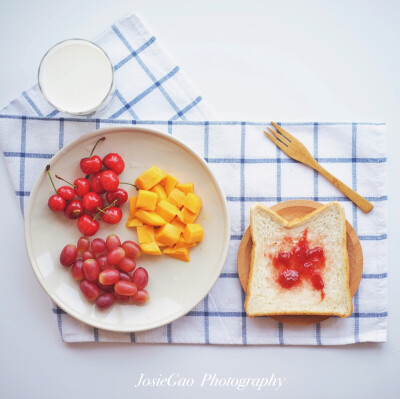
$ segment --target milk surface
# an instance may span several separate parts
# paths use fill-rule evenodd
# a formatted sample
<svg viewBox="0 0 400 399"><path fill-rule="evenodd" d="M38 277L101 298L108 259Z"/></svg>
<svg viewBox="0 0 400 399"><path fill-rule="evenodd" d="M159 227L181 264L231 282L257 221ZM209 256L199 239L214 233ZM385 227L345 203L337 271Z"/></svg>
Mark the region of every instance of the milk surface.
<svg viewBox="0 0 400 399"><path fill-rule="evenodd" d="M105 99L109 93L112 86L113 78L113 73L111 63L104 53L100 49L88 42L76 40L70 40L59 45L52 49L45 57L41 66L39 79L41 88L48 101L57 108L66 112L78 114L88 112L97 108Z"/></svg>

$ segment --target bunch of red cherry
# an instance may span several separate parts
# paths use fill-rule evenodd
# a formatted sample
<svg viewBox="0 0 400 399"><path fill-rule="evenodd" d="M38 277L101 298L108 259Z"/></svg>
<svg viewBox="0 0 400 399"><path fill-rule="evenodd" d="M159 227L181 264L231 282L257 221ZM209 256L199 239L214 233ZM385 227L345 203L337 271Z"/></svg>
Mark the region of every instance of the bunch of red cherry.
<svg viewBox="0 0 400 399"><path fill-rule="evenodd" d="M141 254L140 248L134 241L126 241L121 244L120 238L115 234L110 234L105 241L99 237L92 240L85 236L78 238L77 245L69 244L64 247L60 255L60 264L66 268L71 267L71 273L73 277L79 284L81 291L89 301L96 302L97 307L104 309L112 306L116 299L119 303L127 303L131 299L134 304L145 304L149 299L149 294L145 288L148 282L148 272L142 267L136 268L136 260Z"/></svg>
<svg viewBox="0 0 400 399"><path fill-rule="evenodd" d="M104 222L110 224L116 224L122 219L122 210L118 207L128 200L128 196L127 191L119 187L120 182L118 177L123 171L125 167L125 163L120 155L116 153L109 153L102 159L97 155L92 155L99 142L104 141L106 137L102 137L95 144L89 156L81 159L80 164L81 171L87 176L77 178L71 183L57 175L54 176L70 185L56 189L50 173L50 165L47 165L46 170L54 189L57 192L49 198L48 203L49 208L54 212L59 212L64 211L65 216L71 219L78 219L77 225L80 232L86 236L92 236L98 232L100 225L97 219L100 218ZM105 194L105 199L109 204L105 206L101 194Z"/></svg>

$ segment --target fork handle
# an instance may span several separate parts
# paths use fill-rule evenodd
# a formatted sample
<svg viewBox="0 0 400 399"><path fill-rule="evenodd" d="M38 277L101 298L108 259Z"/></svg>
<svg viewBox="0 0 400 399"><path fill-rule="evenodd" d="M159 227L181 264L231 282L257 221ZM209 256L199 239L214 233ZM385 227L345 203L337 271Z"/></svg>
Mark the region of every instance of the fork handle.
<svg viewBox="0 0 400 399"><path fill-rule="evenodd" d="M337 188L352 201L360 208L363 212L368 213L373 209L373 205L367 200L338 179L325 169L315 160L315 164L314 161L311 166L326 178Z"/></svg>

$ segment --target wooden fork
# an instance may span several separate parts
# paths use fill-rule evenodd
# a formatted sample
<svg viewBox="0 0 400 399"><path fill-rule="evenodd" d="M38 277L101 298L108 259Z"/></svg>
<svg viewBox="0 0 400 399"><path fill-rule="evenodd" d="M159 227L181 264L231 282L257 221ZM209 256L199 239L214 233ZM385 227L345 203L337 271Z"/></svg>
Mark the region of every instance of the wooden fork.
<svg viewBox="0 0 400 399"><path fill-rule="evenodd" d="M373 205L368 201L331 174L319 164L302 143L281 127L275 123L271 122L273 126L278 130L276 131L268 127L268 129L272 134L272 135L265 131L265 133L271 141L275 144L285 153L290 157L316 170L326 178L337 188L360 208L363 212L368 213L373 209Z"/></svg>

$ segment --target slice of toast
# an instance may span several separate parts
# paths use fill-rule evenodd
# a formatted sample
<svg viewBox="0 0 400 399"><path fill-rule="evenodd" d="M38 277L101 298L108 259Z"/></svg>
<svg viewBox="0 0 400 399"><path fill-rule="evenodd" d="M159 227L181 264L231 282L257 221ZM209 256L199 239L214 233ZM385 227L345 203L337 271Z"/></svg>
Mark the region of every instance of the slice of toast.
<svg viewBox="0 0 400 399"><path fill-rule="evenodd" d="M345 213L342 206L337 202L331 202L306 215L302 218L288 221L264 205L257 204L252 207L250 217L251 234L253 243L251 261L251 266L245 303L245 311L249 317L267 315L334 315L347 318L352 312L352 299L349 287L349 266L347 250ZM304 235L310 248L319 247L323 249L324 256L323 267L317 270L323 281L323 287L317 290L309 275L301 275L298 281L292 287L285 287L280 279L282 271L282 265L276 260L279 252L290 252L300 241ZM285 268L294 269L293 262Z"/></svg>

